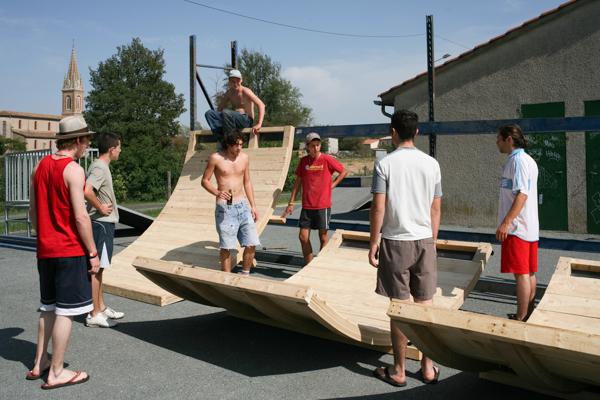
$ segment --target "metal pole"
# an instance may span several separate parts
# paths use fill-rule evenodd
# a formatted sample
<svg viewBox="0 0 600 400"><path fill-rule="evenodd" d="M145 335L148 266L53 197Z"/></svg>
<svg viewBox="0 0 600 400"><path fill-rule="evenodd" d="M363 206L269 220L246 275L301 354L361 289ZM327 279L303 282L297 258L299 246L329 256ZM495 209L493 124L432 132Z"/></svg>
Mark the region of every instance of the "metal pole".
<svg viewBox="0 0 600 400"><path fill-rule="evenodd" d="M426 18L427 55L428 79L429 118L430 123L431 122L435 121L434 106L435 98L434 85L435 77L434 54L433 20L433 16L429 14ZM429 136L429 155L435 158L436 152L436 134L432 132Z"/></svg>
<svg viewBox="0 0 600 400"><path fill-rule="evenodd" d="M196 70L196 78L205 97L208 103L211 110L214 110L214 106L210 97L210 96L203 83L198 72Z"/></svg>
<svg viewBox="0 0 600 400"><path fill-rule="evenodd" d="M215 66L212 65L202 64L196 64L197 67L209 68L216 69L224 70L228 71L235 68L231 67Z"/></svg>
<svg viewBox="0 0 600 400"><path fill-rule="evenodd" d="M196 87L195 83L196 75L196 39L195 35L191 35L190 38L189 48L190 56L190 63L189 67L190 75L190 127L191 131L194 131L197 118L196 117Z"/></svg>
<svg viewBox="0 0 600 400"><path fill-rule="evenodd" d="M237 69L238 69L237 49L237 41L233 41L230 43L231 47L231 64L232 68Z"/></svg>

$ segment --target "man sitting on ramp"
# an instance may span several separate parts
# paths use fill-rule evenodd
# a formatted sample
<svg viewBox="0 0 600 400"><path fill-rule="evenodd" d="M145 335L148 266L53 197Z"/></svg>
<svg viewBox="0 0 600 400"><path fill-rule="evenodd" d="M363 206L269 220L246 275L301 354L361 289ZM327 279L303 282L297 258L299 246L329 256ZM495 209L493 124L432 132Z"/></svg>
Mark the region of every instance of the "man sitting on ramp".
<svg viewBox="0 0 600 400"><path fill-rule="evenodd" d="M255 247L260 244L255 222L258 218L254 197L253 188L250 178L249 156L242 152L243 140L242 134L238 132L225 137L223 143L224 149L211 154L203 174L202 187L216 197L215 219L219 240L221 271L230 272L232 268L230 254L231 250L237 249L237 241L239 240L241 246L245 247L243 255L243 275L249 275L255 253ZM217 188L210 182L214 172L217 182Z"/></svg>
<svg viewBox="0 0 600 400"><path fill-rule="evenodd" d="M205 117L212 132L220 139L229 134L233 133L242 129L252 127L253 133L258 134L261 128L265 112L265 104L248 88L242 85L243 79L239 70L233 69L228 73L228 89L218 100L218 111L210 110L205 113ZM258 109L258 116L256 122L254 119L254 104ZM232 109L225 108L229 103L232 107Z"/></svg>

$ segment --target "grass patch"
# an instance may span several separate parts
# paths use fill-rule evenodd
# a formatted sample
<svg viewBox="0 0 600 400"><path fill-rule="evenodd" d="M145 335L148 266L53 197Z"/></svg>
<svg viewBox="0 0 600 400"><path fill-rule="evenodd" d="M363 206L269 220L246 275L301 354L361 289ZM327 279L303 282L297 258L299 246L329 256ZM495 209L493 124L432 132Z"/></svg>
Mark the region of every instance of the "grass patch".
<svg viewBox="0 0 600 400"><path fill-rule="evenodd" d="M156 209L151 209L140 211L141 212L144 214L149 216L155 218L161 213L162 209L163 208L154 208Z"/></svg>

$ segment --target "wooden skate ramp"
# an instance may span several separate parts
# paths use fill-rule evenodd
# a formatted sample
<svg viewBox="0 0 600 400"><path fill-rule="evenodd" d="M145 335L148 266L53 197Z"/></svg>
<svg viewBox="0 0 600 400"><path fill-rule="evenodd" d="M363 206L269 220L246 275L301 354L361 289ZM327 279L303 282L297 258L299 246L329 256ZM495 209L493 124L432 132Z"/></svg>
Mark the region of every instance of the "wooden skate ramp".
<svg viewBox="0 0 600 400"><path fill-rule="evenodd" d="M213 135L209 130L191 132L184 166L177 184L169 200L160 214L146 231L136 240L113 258L111 267L104 272L104 287L106 292L162 306L181 300L177 295L167 292L136 272L131 264L135 257L139 256L218 269L218 236L216 232L214 219L215 197L201 187L201 178L211 151L207 150L196 150L197 137ZM260 138L268 140L275 133L283 137L281 146L260 148L257 139L253 138L244 150L249 156L252 181L259 218L257 222L258 234L263 231L275 207L277 198L285 183L293 148L294 126L261 128Z"/></svg>
<svg viewBox="0 0 600 400"><path fill-rule="evenodd" d="M143 257L137 257L133 264L142 274L165 289L180 297L203 304L225 308L235 316L308 334L342 341L386 351L390 348L389 318L386 314L390 300L374 293L376 281L376 269L370 266L367 260L369 234L365 233L337 230L327 245L311 263L285 281L243 276L189 265L185 265ZM450 309L458 309L477 280L491 254L491 245L484 243L473 243L446 241L438 241L438 264L439 286L433 302L438 306ZM409 357L419 359L420 353L412 346L409 350Z"/></svg>
<svg viewBox="0 0 600 400"><path fill-rule="evenodd" d="M540 303L527 322L514 321L499 317L403 303L392 301L388 315L423 353L443 365L462 370L479 372L482 378L488 379L559 397L574 399L600 398L600 262L574 259L562 257Z"/></svg>

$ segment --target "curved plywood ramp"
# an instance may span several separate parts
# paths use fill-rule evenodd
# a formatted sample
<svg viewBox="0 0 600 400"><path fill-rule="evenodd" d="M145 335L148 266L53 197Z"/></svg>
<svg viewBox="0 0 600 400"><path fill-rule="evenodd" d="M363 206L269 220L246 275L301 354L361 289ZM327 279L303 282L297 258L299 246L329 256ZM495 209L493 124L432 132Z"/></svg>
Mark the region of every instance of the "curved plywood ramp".
<svg viewBox="0 0 600 400"><path fill-rule="evenodd" d="M196 131L191 133L185 163L177 184L169 200L160 214L151 225L139 238L113 258L111 267L104 273L104 287L106 292L162 306L182 299L157 286L136 272L131 264L136 256L142 256L218 269L218 237L215 229L214 216L215 198L201 187L201 178L211 150L196 150L198 137L213 135L210 131ZM263 231L275 207L277 198L282 189L286 179L293 146L294 130L293 126L262 128L260 138L275 134L282 136L281 146L259 148L257 138L252 138L244 151L249 155L251 175L259 218L257 225L259 234Z"/></svg>
<svg viewBox="0 0 600 400"><path fill-rule="evenodd" d="M403 303L394 301L390 305L389 316L423 353L442 364L457 369L480 372L480 377L564 398L600 398L600 262L561 258L545 293L540 303L527 322L514 321L499 317Z"/></svg>
<svg viewBox="0 0 600 400"><path fill-rule="evenodd" d="M338 230L326 246L312 262L286 281L278 281L250 276L248 277L143 257L138 257L133 264L145 276L160 286L182 298L205 304L224 308L236 316L296 331L387 351L390 345L389 318L386 313L390 300L374 293L376 281L376 269L370 266L367 261L369 234ZM434 301L436 305L450 309L458 309L477 280L491 254L490 244L443 241L438 241L438 266L439 286ZM414 347L409 350L409 357L420 358L420 353Z"/></svg>

